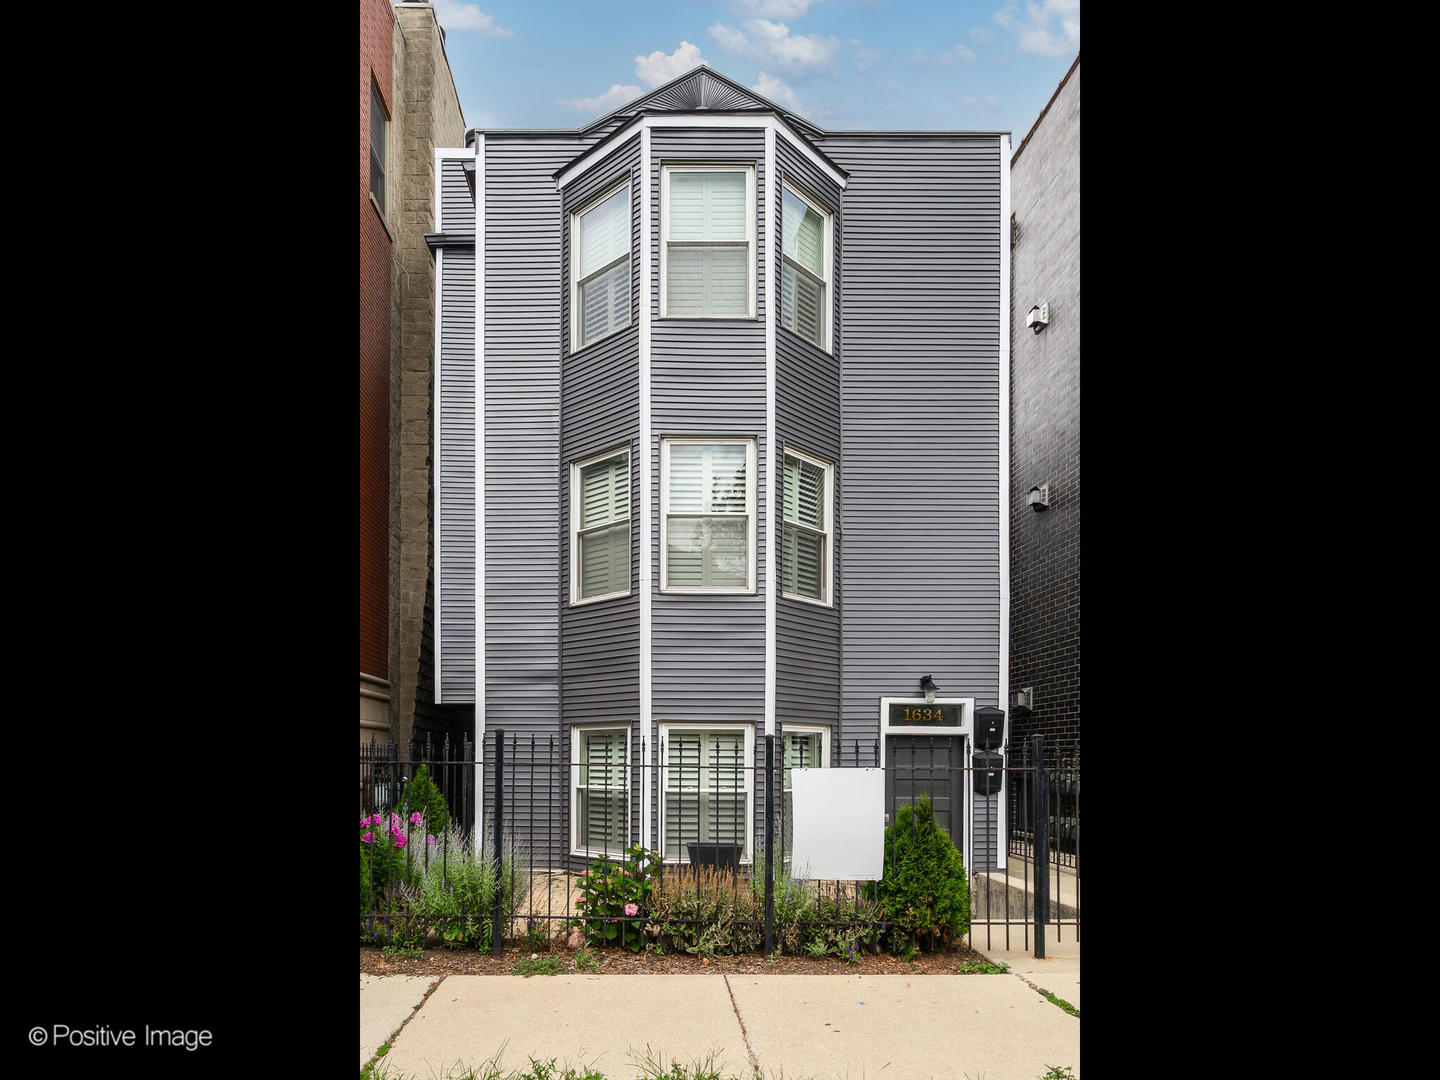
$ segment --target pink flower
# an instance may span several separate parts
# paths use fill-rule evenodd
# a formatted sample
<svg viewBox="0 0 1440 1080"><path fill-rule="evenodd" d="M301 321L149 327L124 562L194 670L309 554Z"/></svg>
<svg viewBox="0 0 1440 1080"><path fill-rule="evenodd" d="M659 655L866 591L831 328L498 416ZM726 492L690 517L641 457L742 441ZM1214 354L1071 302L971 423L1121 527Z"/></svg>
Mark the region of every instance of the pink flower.
<svg viewBox="0 0 1440 1080"><path fill-rule="evenodd" d="M433 846L437 842L435 837L432 833L427 839L428 844Z"/></svg>
<svg viewBox="0 0 1440 1080"><path fill-rule="evenodd" d="M638 905L634 903L629 903L624 906L624 911L627 916L635 916L638 912Z"/></svg>
<svg viewBox="0 0 1440 1080"><path fill-rule="evenodd" d="M422 824L422 815L417 811L417 812L412 813L410 820L411 824L416 825Z"/></svg>
<svg viewBox="0 0 1440 1080"><path fill-rule="evenodd" d="M377 811L372 818L372 824L379 825L383 823L383 816L381 812Z"/></svg>
<svg viewBox="0 0 1440 1080"><path fill-rule="evenodd" d="M372 843L372 832L367 832L361 836L361 840L366 843Z"/></svg>
<svg viewBox="0 0 1440 1080"><path fill-rule="evenodd" d="M403 835L395 837L395 846L403 848L407 843L406 839Z"/></svg>

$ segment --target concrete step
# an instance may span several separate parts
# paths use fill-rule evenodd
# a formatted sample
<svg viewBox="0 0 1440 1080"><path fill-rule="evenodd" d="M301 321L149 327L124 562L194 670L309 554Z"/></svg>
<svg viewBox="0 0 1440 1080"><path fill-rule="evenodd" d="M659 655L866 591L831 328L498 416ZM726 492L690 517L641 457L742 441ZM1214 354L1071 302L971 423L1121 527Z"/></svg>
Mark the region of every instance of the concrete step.
<svg viewBox="0 0 1440 1080"><path fill-rule="evenodd" d="M971 889L972 918L1006 918L1007 910L1010 919L1034 918L1034 899L1036 884L1036 871L1033 863L1021 856L1010 856L1007 871L978 872L972 876ZM1074 919L1079 917L1079 876L1074 868L1052 866L1047 867L1048 875L1051 919Z"/></svg>

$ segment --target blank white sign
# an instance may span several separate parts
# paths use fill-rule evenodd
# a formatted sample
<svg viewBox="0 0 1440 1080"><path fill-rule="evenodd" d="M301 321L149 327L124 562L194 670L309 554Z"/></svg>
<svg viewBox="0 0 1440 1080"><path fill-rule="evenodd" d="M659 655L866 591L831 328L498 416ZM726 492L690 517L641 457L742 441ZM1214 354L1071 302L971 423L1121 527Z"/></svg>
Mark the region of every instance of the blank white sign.
<svg viewBox="0 0 1440 1080"><path fill-rule="evenodd" d="M874 881L882 878L884 842L884 770L879 768L796 768L792 770L793 820L792 874L807 879Z"/></svg>

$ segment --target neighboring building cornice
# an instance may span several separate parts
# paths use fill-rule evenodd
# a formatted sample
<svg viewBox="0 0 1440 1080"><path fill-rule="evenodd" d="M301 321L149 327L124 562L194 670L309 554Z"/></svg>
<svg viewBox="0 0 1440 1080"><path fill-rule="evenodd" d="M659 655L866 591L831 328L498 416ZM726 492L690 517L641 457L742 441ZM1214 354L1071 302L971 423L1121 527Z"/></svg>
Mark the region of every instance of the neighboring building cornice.
<svg viewBox="0 0 1440 1080"><path fill-rule="evenodd" d="M1015 151L1011 159L1012 166L1031 138L1072 75L1078 67L1080 60L1080 55L1078 51L1076 57L1048 101Z"/></svg>
<svg viewBox="0 0 1440 1080"><path fill-rule="evenodd" d="M475 247L475 232L440 232L424 234L424 239L432 254L436 249L446 247Z"/></svg>

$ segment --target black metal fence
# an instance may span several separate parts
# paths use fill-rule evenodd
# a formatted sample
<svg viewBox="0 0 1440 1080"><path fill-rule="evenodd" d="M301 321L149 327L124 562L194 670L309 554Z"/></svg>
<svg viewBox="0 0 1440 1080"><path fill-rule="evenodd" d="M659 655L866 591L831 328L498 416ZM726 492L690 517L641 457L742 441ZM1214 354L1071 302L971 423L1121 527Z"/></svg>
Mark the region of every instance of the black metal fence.
<svg viewBox="0 0 1440 1080"><path fill-rule="evenodd" d="M820 763L822 740L811 731L760 737L747 749L743 733L670 728L653 754L625 729L584 729L584 740L488 732L484 760L477 762L470 741L410 744L403 759L394 743L361 747L362 926L378 939L403 924L414 944L467 943L499 951L505 942L590 941L689 952L805 949L798 927L804 921L809 951L858 949L876 943L889 925L873 884L853 881L805 881L791 875L792 816L791 769ZM1078 760L1055 761L1037 737L1009 755L1002 796L975 801L992 815L966 811L972 768L948 740L915 741L884 764L886 823L918 825L917 804L925 798L938 826L964 851L967 829L974 866L967 866L971 911L967 944L979 949L1022 946L1043 957L1047 932L1079 934ZM879 768L880 743L853 740L830 747L830 768ZM659 860L630 843L641 831L640 798L655 807ZM991 841L1003 802L1009 844ZM443 883L444 889L421 889L421 880ZM648 893L636 891L641 878L653 882ZM416 785L422 766L431 785Z"/></svg>

